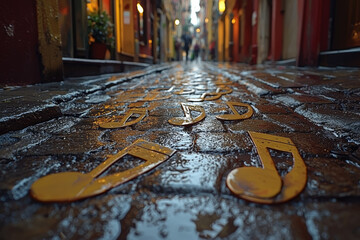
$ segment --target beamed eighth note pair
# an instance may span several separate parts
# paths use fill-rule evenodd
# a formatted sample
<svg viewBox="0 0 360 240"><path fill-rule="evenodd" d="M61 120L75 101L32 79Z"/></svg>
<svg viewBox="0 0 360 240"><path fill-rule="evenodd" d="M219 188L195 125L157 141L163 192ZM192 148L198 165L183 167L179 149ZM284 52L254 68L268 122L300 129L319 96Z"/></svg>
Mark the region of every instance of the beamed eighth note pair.
<svg viewBox="0 0 360 240"><path fill-rule="evenodd" d="M144 173L149 171L168 159L175 153L175 150L150 142L138 138L135 142L118 153L108 158L97 167L90 172L85 174L78 172L67 172L51 174L41 178L34 182L30 190L31 196L35 199L42 202L65 202L74 201L101 194ZM307 180L307 172L305 164L293 142L289 138L248 131L249 134L256 148L261 161L262 167L240 167L232 170L228 175L226 179L226 185L234 195L246 200L258 203L265 204L281 203L290 200L298 195L305 187ZM168 123L179 126L185 126L197 123L205 118L205 110L200 106L198 106L181 103L182 108L185 116L170 119ZM100 124L100 128L120 128L129 126L138 123L147 115L147 109L130 109L119 122L112 122ZM238 102L226 102L233 113L216 116L217 119L230 121L246 119L251 117L253 113L253 109L250 105ZM291 153L293 157L293 165L291 171L283 177L280 176L273 161L268 149L272 149L285 152ZM145 160L145 163L139 165L131 169L110 175L102 176L102 173L125 155L130 155ZM247 112L243 114L238 113L234 106L247 107ZM192 111L201 113L197 116L192 118Z"/></svg>

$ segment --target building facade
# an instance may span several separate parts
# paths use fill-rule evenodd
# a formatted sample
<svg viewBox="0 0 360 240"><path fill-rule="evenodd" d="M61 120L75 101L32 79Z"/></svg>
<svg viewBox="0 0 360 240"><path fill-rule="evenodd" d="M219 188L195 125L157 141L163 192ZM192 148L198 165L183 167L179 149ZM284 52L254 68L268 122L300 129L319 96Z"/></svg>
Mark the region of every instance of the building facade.
<svg viewBox="0 0 360 240"><path fill-rule="evenodd" d="M329 66L360 66L360 2L355 0L321 0L317 1L307 0L217 0L218 8L211 14L218 16L217 23L218 36L217 41L218 61L226 61L243 62L257 64L268 62L280 62L294 64L298 66L316 66L320 65Z"/></svg>
<svg viewBox="0 0 360 240"><path fill-rule="evenodd" d="M1 1L0 6L1 72L0 85L22 85L62 80L71 64L95 58L101 61L110 60L149 63L158 63L174 60L183 60L181 37L186 33L191 35L194 43L201 46L201 59L259 64L266 62L272 62L302 66L343 66L360 67L360 1L354 0L199 0L200 8L195 14L199 21L193 25L190 16L192 9L190 0L34 0L25 1L15 0L13 1ZM93 47L97 41L88 31L94 31L91 18L98 13L100 21L105 14L109 20L106 46L102 57L94 57ZM92 74L85 67L81 74Z"/></svg>
<svg viewBox="0 0 360 240"><path fill-rule="evenodd" d="M2 56L0 82L1 86L12 85L22 85L53 81L61 81L71 67L72 71L77 68L71 65L77 63L90 64L92 59L96 59L97 63L108 60L150 63L158 63L170 60L173 54L173 47L172 32L174 28L172 16L174 15L173 10L166 0L38 0L31 0L27 1L15 0L10 2L4 1L0 3L0 35L2 44L0 50ZM104 54L100 57L94 54L93 47L98 41L94 34L90 35L90 31L98 33L105 29L112 29L107 33ZM85 68L79 74L95 74ZM105 28L102 24L105 18L109 20ZM100 30L95 28L100 25ZM120 70L115 66L114 70Z"/></svg>

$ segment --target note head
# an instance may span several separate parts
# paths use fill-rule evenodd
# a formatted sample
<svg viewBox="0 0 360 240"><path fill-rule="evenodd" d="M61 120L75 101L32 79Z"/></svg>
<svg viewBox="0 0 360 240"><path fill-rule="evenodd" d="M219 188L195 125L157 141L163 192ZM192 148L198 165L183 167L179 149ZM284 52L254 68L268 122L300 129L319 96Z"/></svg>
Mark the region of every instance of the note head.
<svg viewBox="0 0 360 240"><path fill-rule="evenodd" d="M232 170L228 175L226 181L228 188L236 195L247 195L252 197L263 198L271 198L275 196L280 193L282 186L282 181L279 175L274 171L261 168L251 167L242 167Z"/></svg>
<svg viewBox="0 0 360 240"><path fill-rule="evenodd" d="M35 199L42 202L65 202L77 200L82 198L81 193L92 180L92 177L87 174L85 174L78 172L62 172L60 173L50 174L39 179L32 184L30 191L31 196Z"/></svg>

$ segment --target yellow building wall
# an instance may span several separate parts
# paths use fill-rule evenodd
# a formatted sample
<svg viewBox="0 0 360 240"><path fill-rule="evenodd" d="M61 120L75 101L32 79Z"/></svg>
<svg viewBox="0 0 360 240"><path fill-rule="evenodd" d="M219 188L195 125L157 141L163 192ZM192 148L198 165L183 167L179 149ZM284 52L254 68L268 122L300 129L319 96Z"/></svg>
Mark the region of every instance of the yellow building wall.
<svg viewBox="0 0 360 240"><path fill-rule="evenodd" d="M169 48L169 52L168 55L169 53L168 59L175 59L174 38L176 36L176 32L172 30L173 28L173 24L170 19L168 26L168 39L169 45L168 43Z"/></svg>
<svg viewBox="0 0 360 240"><path fill-rule="evenodd" d="M224 45L224 22L223 20L219 20L218 25L218 57L218 61L223 61L224 59L224 51L223 53Z"/></svg>
<svg viewBox="0 0 360 240"><path fill-rule="evenodd" d="M134 13L133 4L132 0L116 0L116 46L117 52L133 56L135 55L135 51L134 22Z"/></svg>
<svg viewBox="0 0 360 240"><path fill-rule="evenodd" d="M297 54L297 45L298 15L298 11L297 7L298 5L297 0L293 0L291 1L285 1L284 4L284 9L285 7L284 14L284 23L283 40L282 57L283 59L287 59L296 58Z"/></svg>
<svg viewBox="0 0 360 240"><path fill-rule="evenodd" d="M228 13L225 17L225 23L224 21L225 26L225 30L224 49L225 53L224 55L225 61L229 61L230 59L230 47L229 49L230 43L230 17Z"/></svg>
<svg viewBox="0 0 360 240"><path fill-rule="evenodd" d="M271 24L270 26L271 18L271 10L267 0L260 0L259 3L258 24L258 30L257 34L258 48L257 63L260 64L267 60L268 55L269 55L270 46L270 42Z"/></svg>
<svg viewBox="0 0 360 240"><path fill-rule="evenodd" d="M230 39L230 32L232 31L231 27L232 28L231 20L232 20L230 15L232 15L232 9L234 8L236 1L237 0L226 0L226 5L225 25L225 33L224 38L225 36L224 43L225 43L224 48L224 55L225 61L230 61L230 51L233 49L230 49L230 42L234 40L232 39Z"/></svg>
<svg viewBox="0 0 360 240"><path fill-rule="evenodd" d="M213 0L208 0L207 3L206 15L207 23L206 22L207 34L208 34L207 37L208 43L207 41L207 46L210 46L211 42L216 39L213 39L213 34L212 30L213 30L212 11L213 5Z"/></svg>

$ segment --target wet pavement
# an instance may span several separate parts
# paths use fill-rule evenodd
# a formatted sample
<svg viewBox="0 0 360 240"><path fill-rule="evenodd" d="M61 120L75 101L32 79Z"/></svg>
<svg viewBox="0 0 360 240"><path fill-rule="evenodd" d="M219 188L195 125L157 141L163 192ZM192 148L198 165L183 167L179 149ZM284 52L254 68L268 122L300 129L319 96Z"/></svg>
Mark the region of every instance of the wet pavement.
<svg viewBox="0 0 360 240"><path fill-rule="evenodd" d="M0 185L0 239L230 239L360 239L360 69L320 68L316 69L273 66L257 66L208 63L171 63L127 74L72 79L62 82L0 90L0 162L1 166ZM157 167L100 195L69 203L40 203L28 194L32 184L38 179L49 174L69 171L87 173L101 164L110 155L114 155L138 139L143 139L177 151L174 155ZM227 187L226 180L229 173L238 167L262 167L257 150L248 131L268 134L291 139L306 165L307 177L305 189L289 202L271 205L254 203L235 196ZM205 118L193 125L179 126L170 124L168 120L185 116L180 103L203 107ZM240 102L250 105L254 112L250 118L233 121L218 120L216 116L232 113L226 102ZM120 122L128 111L135 108L146 111L145 117L136 124L122 128L106 129L99 126L111 122ZM282 151L269 151L279 174L283 177L292 171L293 159ZM130 156L126 156L110 167L105 174L109 175L133 168L144 161ZM188 100L200 98L203 93L216 93L221 92L219 99L211 100L214 95L204 97L206 101L194 102ZM240 115L248 111L243 107L235 107ZM190 111L194 118L200 114Z"/></svg>

